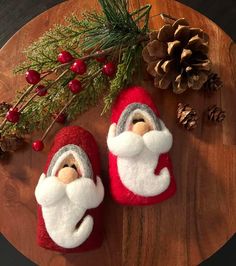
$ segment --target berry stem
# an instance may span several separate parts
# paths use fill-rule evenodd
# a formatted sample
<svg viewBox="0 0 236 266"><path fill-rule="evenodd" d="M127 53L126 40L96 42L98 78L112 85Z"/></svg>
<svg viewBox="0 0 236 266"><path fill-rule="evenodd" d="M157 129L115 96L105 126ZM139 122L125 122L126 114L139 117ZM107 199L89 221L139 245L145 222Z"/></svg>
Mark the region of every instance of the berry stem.
<svg viewBox="0 0 236 266"><path fill-rule="evenodd" d="M98 53L97 52L90 54L84 56L79 58L81 60L85 61L91 59L99 58L99 57L108 55L112 52L118 49L116 48L118 47L111 47L106 49L105 49ZM61 64L55 67L54 67L52 71L55 71L59 69L73 64L78 58L76 58L71 61L67 63ZM148 40L148 36L142 35L144 36L140 36L140 37L137 41L137 43L144 42L142 41ZM127 47L127 45L124 45L122 49L128 48Z"/></svg>
<svg viewBox="0 0 236 266"><path fill-rule="evenodd" d="M12 108L16 108L28 93L31 92L35 85L30 85L27 89L21 96ZM7 121L6 117L1 124L0 126L0 130L4 127Z"/></svg>
<svg viewBox="0 0 236 266"><path fill-rule="evenodd" d="M100 69L89 75L81 79L81 83L84 85L87 81L88 80L95 78L101 71L102 69L101 67Z"/></svg>
<svg viewBox="0 0 236 266"><path fill-rule="evenodd" d="M55 117L54 119L47 129L43 135L41 139L41 141L45 141L44 140L54 125L57 121L58 117L66 110L77 96L76 93L70 100L62 109ZM100 73L101 69L99 69L99 70L95 72L91 75L90 74L90 79L91 77L93 78L95 77ZM85 86L86 88L86 84L87 86L89 82L87 80L83 80Z"/></svg>
<svg viewBox="0 0 236 266"><path fill-rule="evenodd" d="M76 95L74 95L70 100L62 109L57 115L49 126L43 135L41 139L42 142L46 137L56 122L57 118L66 110L76 97Z"/></svg>
<svg viewBox="0 0 236 266"><path fill-rule="evenodd" d="M25 103L19 110L19 112L22 112L25 108L37 95L37 93L34 93Z"/></svg>
<svg viewBox="0 0 236 266"><path fill-rule="evenodd" d="M69 70L67 68L62 74L58 76L56 80L44 88L48 90L53 85L63 77ZM38 94L36 93L34 93L26 102L20 109L19 112L22 112L25 108Z"/></svg>
<svg viewBox="0 0 236 266"><path fill-rule="evenodd" d="M105 49L99 53L94 53L86 55L80 58L80 59L85 61L91 59L107 55L109 55L109 54L117 49L117 47L112 47ZM41 81L42 80L47 76L53 73L53 72L57 72L59 69L63 69L63 67L66 67L72 65L75 61L77 59L75 59L70 62L63 64L61 64L57 66L50 70L44 72L42 73L46 73L41 77ZM21 96L18 100L13 107L14 108L16 108L30 92L34 89L35 85L30 85L26 90ZM47 89L57 82L62 76L70 70L68 69L66 69L58 78L47 87L46 86ZM138 39L137 38L137 43L143 42L144 41L148 39L148 37L149 36L143 35ZM20 111L24 110L25 108L28 104L36 95L34 95L21 107ZM0 129L1 131L4 127L7 121L7 120L5 117L4 119L0 125ZM122 50L128 47L127 45L124 46L120 48ZM91 76L88 77L91 78ZM100 69L99 72L101 71Z"/></svg>
<svg viewBox="0 0 236 266"><path fill-rule="evenodd" d="M13 106L12 108L16 108L28 94L32 91L35 86L36 85L30 85L26 90L21 96L18 100ZM7 119L5 118L0 125L0 130L2 130L5 125L7 121ZM50 73L48 72L44 75L43 75L41 79L43 79L47 76L53 72Z"/></svg>

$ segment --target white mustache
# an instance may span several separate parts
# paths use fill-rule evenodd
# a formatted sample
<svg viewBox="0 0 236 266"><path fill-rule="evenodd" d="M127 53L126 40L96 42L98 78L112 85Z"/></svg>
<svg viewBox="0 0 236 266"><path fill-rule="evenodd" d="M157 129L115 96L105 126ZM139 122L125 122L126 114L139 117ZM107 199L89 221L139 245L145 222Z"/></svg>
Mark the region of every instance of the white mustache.
<svg viewBox="0 0 236 266"><path fill-rule="evenodd" d="M89 209L98 207L102 201L104 197L104 188L101 179L97 176L96 186L94 183L94 181L89 178L80 178L72 182L66 186L66 192L69 199L76 204L78 204L83 207Z"/></svg>
<svg viewBox="0 0 236 266"><path fill-rule="evenodd" d="M161 120L160 120L162 131L156 130L152 130L141 136L131 131L126 131L116 136L116 125L115 123L110 126L107 140L107 144L110 151L115 155L121 157L132 157L138 155L145 147L152 152L157 155L165 153L169 151L173 143L173 139L172 135Z"/></svg>
<svg viewBox="0 0 236 266"><path fill-rule="evenodd" d="M51 205L58 201L66 195L73 203L77 204L81 207L87 209L95 208L102 202L104 195L104 188L101 179L97 176L96 185L92 179L83 177L79 178L72 182L67 185L59 181L57 177L54 176L46 177L44 173L43 173L40 178L35 190L35 196L38 203L44 207L50 206Z"/></svg>

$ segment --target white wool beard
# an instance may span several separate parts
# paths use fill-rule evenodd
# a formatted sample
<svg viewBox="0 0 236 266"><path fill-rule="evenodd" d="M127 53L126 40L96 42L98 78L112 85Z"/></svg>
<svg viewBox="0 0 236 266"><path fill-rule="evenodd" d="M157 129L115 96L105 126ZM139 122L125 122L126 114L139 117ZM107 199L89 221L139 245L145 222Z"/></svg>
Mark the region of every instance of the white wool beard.
<svg viewBox="0 0 236 266"><path fill-rule="evenodd" d="M135 194L147 197L159 195L167 189L170 183L170 173L166 166L161 170L159 174L155 176L155 170L157 166L160 155L168 152L172 145L173 138L171 134L162 121L161 120L162 130L153 130L148 132L142 136L138 135L131 131L126 131L117 136L115 135L116 129L116 124L111 125L109 132L107 141L109 149L113 154L117 156L117 162L118 170L121 181L125 187Z"/></svg>
<svg viewBox="0 0 236 266"><path fill-rule="evenodd" d="M82 177L66 185L53 176L47 177L43 174L42 174L35 191L35 195L38 203L42 206L42 213L47 231L52 240L58 245L64 248L73 248L77 247L87 240L92 231L94 222L92 216L88 215L83 218L85 213L87 209L98 207L102 201L104 196L104 188L102 184L101 179L97 176L97 186L92 179ZM77 223L84 218L78 228L76 228Z"/></svg>

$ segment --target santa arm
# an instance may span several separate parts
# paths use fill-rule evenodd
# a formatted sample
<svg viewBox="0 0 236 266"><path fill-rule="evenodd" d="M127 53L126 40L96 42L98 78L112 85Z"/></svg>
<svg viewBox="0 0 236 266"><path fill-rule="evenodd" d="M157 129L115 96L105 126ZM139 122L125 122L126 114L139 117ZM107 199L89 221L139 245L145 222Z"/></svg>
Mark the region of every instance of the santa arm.
<svg viewBox="0 0 236 266"><path fill-rule="evenodd" d="M65 185L61 182L55 177L46 177L44 173L43 173L40 178L35 190L35 196L38 203L44 207L51 205L56 202L65 195Z"/></svg>

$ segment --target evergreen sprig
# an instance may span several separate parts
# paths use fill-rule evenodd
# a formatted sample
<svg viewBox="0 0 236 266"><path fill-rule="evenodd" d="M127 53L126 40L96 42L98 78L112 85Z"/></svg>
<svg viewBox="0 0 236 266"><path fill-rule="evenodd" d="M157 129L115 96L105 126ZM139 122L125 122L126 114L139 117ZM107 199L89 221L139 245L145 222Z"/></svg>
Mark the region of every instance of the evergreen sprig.
<svg viewBox="0 0 236 266"><path fill-rule="evenodd" d="M128 86L134 73L137 66L135 63L136 57L140 57L141 51L139 48L139 45L135 45L127 48L123 53L121 61L118 66L116 76L110 83L110 85L109 90L107 94L104 98L104 108L102 113L105 113L111 106L113 102L113 101L121 90L122 89L127 86Z"/></svg>
<svg viewBox="0 0 236 266"><path fill-rule="evenodd" d="M118 51L120 47L127 46L132 46L146 38L147 28L151 5L147 5L130 14L127 9L127 1L121 0L116 1L108 0L99 0L103 13L93 12L85 12L81 21L74 15L68 18L65 18L66 25L56 25L31 45L24 51L27 60L21 64L15 69L15 73L24 73L28 68L42 72L56 67L60 65L56 59L60 50L67 50L75 57L79 58L89 51L92 53L98 50L103 50L112 47L116 47ZM143 17L145 17L145 21L143 27L139 28L138 24ZM135 17L141 13L141 16Z"/></svg>
<svg viewBox="0 0 236 266"><path fill-rule="evenodd" d="M21 115L20 121L16 124L12 124L4 119L0 127L0 135L5 136L15 134L19 137L37 130L44 130L51 127L55 120L55 116L65 107L68 120L74 120L77 115L86 110L92 105L96 105L100 99L104 99L104 106L103 113L108 110L120 90L132 82L133 74L137 65L136 61L141 58L141 43L147 38L149 15L151 6L147 5L138 9L133 12L128 12L128 1L124 0L99 0L101 7L101 12L84 12L82 19L78 19L75 15L65 19L65 25L57 25L48 31L41 37L24 51L26 60L15 69L15 73L23 73L30 68L43 73L43 78L40 83L48 87L48 94L43 97L38 97L34 91L34 86L30 86L17 94L14 107L20 107ZM57 54L63 50L69 51L75 58L80 58L85 60L88 67L87 75L77 76L69 70L70 64L61 65L57 60ZM113 79L104 76L101 70L102 65L94 60L96 56L95 52L99 50L106 56L108 61L117 61L117 73ZM79 79L83 85L83 90L77 95L72 95L67 87L69 82L74 78Z"/></svg>

